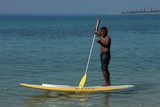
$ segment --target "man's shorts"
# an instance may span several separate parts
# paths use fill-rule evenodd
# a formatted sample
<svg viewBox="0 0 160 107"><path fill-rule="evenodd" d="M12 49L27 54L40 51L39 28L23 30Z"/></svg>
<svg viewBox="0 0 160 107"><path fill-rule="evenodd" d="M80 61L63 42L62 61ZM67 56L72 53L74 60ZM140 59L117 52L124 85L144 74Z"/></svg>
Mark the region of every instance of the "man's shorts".
<svg viewBox="0 0 160 107"><path fill-rule="evenodd" d="M102 53L100 54L101 64L101 69L103 70L107 70L108 68L108 67L111 57L110 53Z"/></svg>

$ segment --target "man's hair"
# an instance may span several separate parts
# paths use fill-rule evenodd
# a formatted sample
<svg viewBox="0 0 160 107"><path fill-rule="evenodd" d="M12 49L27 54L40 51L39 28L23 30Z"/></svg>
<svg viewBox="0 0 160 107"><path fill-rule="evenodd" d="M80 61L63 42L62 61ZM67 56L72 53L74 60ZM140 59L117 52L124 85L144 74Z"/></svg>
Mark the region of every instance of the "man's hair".
<svg viewBox="0 0 160 107"><path fill-rule="evenodd" d="M101 27L100 30L106 30L107 35L108 33L108 28L106 27Z"/></svg>

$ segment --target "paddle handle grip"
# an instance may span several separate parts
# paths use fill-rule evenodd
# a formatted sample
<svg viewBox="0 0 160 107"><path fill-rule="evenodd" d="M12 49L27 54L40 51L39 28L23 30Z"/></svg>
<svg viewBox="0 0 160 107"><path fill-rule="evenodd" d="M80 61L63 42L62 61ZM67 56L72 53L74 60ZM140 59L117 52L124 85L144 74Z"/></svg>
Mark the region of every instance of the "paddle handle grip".
<svg viewBox="0 0 160 107"><path fill-rule="evenodd" d="M101 19L99 18L98 17L95 29L95 32L98 31L99 26Z"/></svg>

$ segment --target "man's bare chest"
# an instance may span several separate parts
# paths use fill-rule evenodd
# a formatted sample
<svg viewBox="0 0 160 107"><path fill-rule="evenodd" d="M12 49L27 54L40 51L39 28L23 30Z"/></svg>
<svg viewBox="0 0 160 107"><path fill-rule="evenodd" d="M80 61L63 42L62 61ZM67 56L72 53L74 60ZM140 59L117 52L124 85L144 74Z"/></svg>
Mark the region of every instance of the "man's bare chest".
<svg viewBox="0 0 160 107"><path fill-rule="evenodd" d="M100 41L103 43L106 43L107 39L107 37L100 37Z"/></svg>

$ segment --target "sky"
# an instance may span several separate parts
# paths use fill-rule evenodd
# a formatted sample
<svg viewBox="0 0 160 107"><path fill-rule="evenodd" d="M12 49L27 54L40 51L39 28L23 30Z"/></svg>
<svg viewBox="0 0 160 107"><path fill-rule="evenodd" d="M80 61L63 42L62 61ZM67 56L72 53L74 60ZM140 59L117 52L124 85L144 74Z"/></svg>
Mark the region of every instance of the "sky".
<svg viewBox="0 0 160 107"><path fill-rule="evenodd" d="M148 10L152 8L155 9L159 9L160 11L160 0L0 0L0 13L19 14L102 14L115 13L119 13L123 11L138 10L146 8Z"/></svg>

